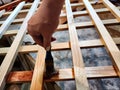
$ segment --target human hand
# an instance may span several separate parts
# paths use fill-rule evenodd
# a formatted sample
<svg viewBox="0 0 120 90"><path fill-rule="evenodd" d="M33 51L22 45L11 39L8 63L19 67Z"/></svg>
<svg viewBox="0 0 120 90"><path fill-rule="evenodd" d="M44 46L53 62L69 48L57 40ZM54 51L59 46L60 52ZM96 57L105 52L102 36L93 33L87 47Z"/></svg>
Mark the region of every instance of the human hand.
<svg viewBox="0 0 120 90"><path fill-rule="evenodd" d="M46 21L43 19L38 19L37 12L36 14L32 16L30 20L28 22L28 29L27 27L28 32L32 37L36 43L44 47L46 49L49 45L50 47L50 43L55 40L57 40L53 37L52 36L52 35L56 29L58 24L58 22L55 23L55 25L53 22L52 24L48 22L44 22ZM53 27L53 23L54 25Z"/></svg>
<svg viewBox="0 0 120 90"><path fill-rule="evenodd" d="M28 22L28 33L32 36L36 43L42 46L46 49L49 45L50 46L51 41L53 41L56 39L52 37L52 35L55 31L58 25L59 21L59 17L64 1L65 0L59 0L56 2L53 1L55 0L43 0L42 3L35 14L34 14Z"/></svg>

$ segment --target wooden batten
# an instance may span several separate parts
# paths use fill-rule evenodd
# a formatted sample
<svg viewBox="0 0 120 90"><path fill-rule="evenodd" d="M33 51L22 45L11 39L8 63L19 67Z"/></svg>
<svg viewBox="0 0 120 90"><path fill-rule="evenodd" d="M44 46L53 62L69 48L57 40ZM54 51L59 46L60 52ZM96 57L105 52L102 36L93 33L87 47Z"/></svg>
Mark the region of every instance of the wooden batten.
<svg viewBox="0 0 120 90"><path fill-rule="evenodd" d="M85 69L87 76L88 79L101 78L118 78L118 76L113 66L100 66L98 67L85 67ZM32 80L33 72L34 71L14 71L16 72L11 72L8 77L7 82L8 83L19 83L30 82ZM65 80L64 81L70 80L74 80L75 78L74 74L74 70L71 68L67 69L59 69L59 74L54 76L49 79L46 79L43 81L48 82L61 81Z"/></svg>
<svg viewBox="0 0 120 90"><path fill-rule="evenodd" d="M88 0L83 0L84 3L92 19L94 24L98 30L99 33L101 37L101 41L105 46L108 50L110 54L113 59L113 64L117 67L115 67L119 76L120 76L120 52L118 48L115 44L112 38L109 34L106 28L103 24L99 17L98 16L93 8L90 4Z"/></svg>
<svg viewBox="0 0 120 90"><path fill-rule="evenodd" d="M82 55L79 45L79 41L78 40L76 28L74 24L72 23L74 23L73 18L73 16L71 6L69 0L67 0L65 1L66 7L67 18L69 31L70 39L70 43L72 54L73 58L72 56L73 62L74 72L76 84L76 88L77 90L81 88L81 90L89 90L89 88L86 74L83 61Z"/></svg>
<svg viewBox="0 0 120 90"><path fill-rule="evenodd" d="M16 17L19 12L22 8L24 6L25 2L21 2L15 9L12 13L3 24L1 22L2 26L0 28L0 38L1 38L8 28L9 26Z"/></svg>
<svg viewBox="0 0 120 90"><path fill-rule="evenodd" d="M11 46L4 59L0 67L0 89L2 90L3 89L6 82L5 83L6 79L5 81L6 77L5 79L6 76L10 71L15 61L16 55L17 57L18 50L21 44L22 44L22 40L26 33L27 26L27 22L31 16L32 16L35 11L35 10L37 7L39 0L35 0L31 8L24 21L20 29L13 42Z"/></svg>
<svg viewBox="0 0 120 90"><path fill-rule="evenodd" d="M107 7L116 18L120 21L120 10L115 6L108 0L102 0L105 6L106 4Z"/></svg>
<svg viewBox="0 0 120 90"><path fill-rule="evenodd" d="M80 0L80 2L77 0L65 0L65 3L63 7L64 13L60 13L60 20L64 19L65 24L61 23L58 26L56 32L64 31L68 31L69 32L70 40L66 42L53 42L51 43L52 47L52 51L69 50L71 50L72 54L73 68L58 69L59 73L59 74L54 76L49 79L44 79L45 59L46 51L41 47L37 45L22 45L24 36L29 33L26 32L27 26L27 22L37 9L37 8L42 2L39 0L34 0L34 2L33 3L29 3L21 2L21 0L15 0L16 4L18 4L16 8L12 11L7 11L3 10L6 9L9 5L13 5L14 3L5 5L0 7L0 11L2 9L0 12L0 18L9 16L6 20L1 20L0 23L0 37L5 37L9 42L9 37L14 37L14 41L10 41L11 45L10 47L0 47L0 56L5 56L0 67L0 90L3 90L6 83L11 84L18 83L31 82L30 90L42 90L43 88L44 82L66 81L71 80L75 80L76 90L89 90L88 79L107 78L119 78L120 74L120 52L117 46L118 45L120 45L120 37L111 37L106 28L106 26L119 25L120 25L120 10L119 12L120 7L115 6L108 0L91 1L87 0ZM89 67L85 67L84 64L83 60L83 56L81 52L81 49L93 48L97 48L98 47L105 47L110 56L111 59L113 63L113 66L107 66ZM77 30L81 30L85 28L85 29L95 27L98 34L99 34L100 38L100 39L89 40L81 41L78 40ZM22 63L25 67L22 67L26 70L22 71L11 71L12 68L17 56L20 58ZM91 21L79 22L75 22L74 19L75 18L79 16L89 16L91 17ZM112 14L113 18L109 19L101 20L99 16L102 14L109 14L107 13ZM9 25L15 25L17 24L21 24L21 25L20 29L12 30L8 30ZM33 52L37 53L37 57L35 60L31 57L29 53L35 53ZM86 10L82 11L74 11L79 7L86 8ZM96 5L100 5L104 6L103 8L99 8L95 9ZM27 12L27 16L25 16L26 14Z"/></svg>

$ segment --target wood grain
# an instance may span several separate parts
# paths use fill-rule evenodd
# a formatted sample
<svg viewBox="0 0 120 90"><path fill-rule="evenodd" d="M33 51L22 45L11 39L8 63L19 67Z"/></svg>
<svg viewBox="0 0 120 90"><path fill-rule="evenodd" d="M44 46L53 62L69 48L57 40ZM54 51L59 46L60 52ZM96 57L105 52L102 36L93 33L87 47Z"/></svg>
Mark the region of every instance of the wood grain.
<svg viewBox="0 0 120 90"><path fill-rule="evenodd" d="M38 51L36 61L34 70L31 84L30 89L31 90L42 90L43 88L43 77L45 69L45 60L46 52L42 47L38 46Z"/></svg>
<svg viewBox="0 0 120 90"><path fill-rule="evenodd" d="M23 38L26 33L27 26L27 22L31 16L32 16L35 11L35 10L37 7L39 0L35 0L31 8L24 21L23 24L22 24L20 29L13 42L11 46L4 59L0 67L0 89L2 90L3 89L5 84L6 76L10 71L15 61L16 55L17 57L18 50L20 46L22 43Z"/></svg>
<svg viewBox="0 0 120 90"><path fill-rule="evenodd" d="M65 1L66 7L67 16L68 22L69 31L70 39L70 43L72 54L73 58L72 56L73 61L74 75L75 75L76 87L77 90L81 89L82 90L89 90L89 88L86 74L83 61L82 55L79 45L79 43L76 30L75 25L72 23L74 23L73 14L71 8L71 6L69 0L67 0Z"/></svg>
<svg viewBox="0 0 120 90"><path fill-rule="evenodd" d="M106 7L110 10L113 15L120 21L120 10L115 6L108 0L102 0L102 1Z"/></svg>
<svg viewBox="0 0 120 90"><path fill-rule="evenodd" d="M92 40L80 41L79 43L79 47L84 48L91 48L104 47L104 46L100 39L95 39L97 40ZM63 43L52 43L52 51L65 50L67 50L71 48L70 45L70 43L69 42L65 42ZM20 47L18 52L23 53L37 52L37 45L25 45L27 46L22 46ZM9 51L9 47L2 47L4 48L0 48L0 55L4 55ZM118 45L120 45L120 38L113 38L114 42Z"/></svg>
<svg viewBox="0 0 120 90"><path fill-rule="evenodd" d="M83 0L84 3L93 21L93 23L96 27L101 37L101 41L105 46L113 59L112 62L113 60L113 65L114 65L119 76L120 76L120 52L118 48L115 44L112 38L105 27L100 19L93 8L90 4L88 0Z"/></svg>
<svg viewBox="0 0 120 90"><path fill-rule="evenodd" d="M21 2L21 0L16 0L12 2L4 5L2 6L0 6L0 10L6 9L11 6L15 6Z"/></svg>
<svg viewBox="0 0 120 90"><path fill-rule="evenodd" d="M98 67L85 67L85 70L87 74L87 78L89 79L98 78L109 78L118 77L118 76L113 66L100 66ZM30 82L32 80L33 72L34 71L17 71L13 72L10 72L9 77L8 75L7 83L19 83ZM74 80L75 79L74 74L74 70L71 68L67 69L59 69L59 74L54 76L49 79L45 79L45 82L62 81Z"/></svg>

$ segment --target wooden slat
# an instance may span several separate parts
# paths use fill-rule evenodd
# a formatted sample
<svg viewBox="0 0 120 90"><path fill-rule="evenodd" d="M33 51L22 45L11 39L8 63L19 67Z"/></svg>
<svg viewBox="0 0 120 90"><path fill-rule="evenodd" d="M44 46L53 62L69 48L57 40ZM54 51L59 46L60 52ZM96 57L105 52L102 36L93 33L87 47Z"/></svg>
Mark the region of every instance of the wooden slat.
<svg viewBox="0 0 120 90"><path fill-rule="evenodd" d="M93 27L94 25L95 24L91 21L86 22L74 23L77 28L84 28ZM102 20L103 24L107 26L108 24L108 26L111 25L120 24L120 22L116 19L111 19L107 20Z"/></svg>
<svg viewBox="0 0 120 90"><path fill-rule="evenodd" d="M87 48L100 47L104 46L100 39L96 40L91 40L81 41L79 42L79 46L82 48ZM63 43L52 43L52 49L53 51L60 50L65 50L70 49L70 45L69 42L65 42ZM19 50L20 53L24 53L37 52L37 45L28 45L26 46L21 46ZM6 48L0 48L0 55L4 55L9 51L9 47L4 47ZM120 43L120 38L113 38L114 42L119 45Z"/></svg>
<svg viewBox="0 0 120 90"><path fill-rule="evenodd" d="M35 11L36 7L37 8L39 0L35 0L31 8L24 21L20 29L13 42L9 50L2 63L0 67L0 89L2 90L4 88L6 76L8 72L10 72L11 69L15 61L16 55L17 57L18 50L20 46L22 43L23 38L26 33L27 25L27 23L28 21Z"/></svg>
<svg viewBox="0 0 120 90"><path fill-rule="evenodd" d="M20 18L22 19L15 19L12 23L12 24L16 24L21 23L24 21L24 18ZM6 22L7 21L0 21L0 25Z"/></svg>
<svg viewBox="0 0 120 90"><path fill-rule="evenodd" d="M85 9L85 11L79 11L73 12L73 14L75 17L78 16L83 16L88 15L88 13ZM107 8L103 8L99 9L95 9L95 12L99 14L104 13L109 13L111 11ZM120 6L117 6L119 7L115 7L118 9L120 9Z"/></svg>
<svg viewBox="0 0 120 90"><path fill-rule="evenodd" d="M21 0L16 0L12 2L4 5L2 6L0 6L0 10L6 9L11 6L15 6L21 2Z"/></svg>
<svg viewBox="0 0 120 90"><path fill-rule="evenodd" d="M73 15L76 16L81 16L89 14L88 13L86 10L84 11L79 11L73 12ZM96 9L94 10L98 13L105 13L110 12L108 8L102 8L100 9ZM30 10L29 9L25 9L23 10L22 10L18 13L21 14L26 13ZM7 12L2 16L5 16L11 14L13 12ZM66 14L62 14L61 13L60 18L64 18L63 17L65 18L66 16ZM76 7L77 7L77 5L78 5L83 5L83 3L79 3L76 5L76 4L75 3ZM119 5L118 7L115 7L119 9L120 9ZM92 3L91 1L92 4L96 2L94 2ZM71 5L72 7L72 4ZM74 7L74 4L73 5Z"/></svg>
<svg viewBox="0 0 120 90"><path fill-rule="evenodd" d="M115 68L114 70L113 66L101 66L97 67L85 67L85 70L87 74L87 78L89 79L98 78L109 78L118 77L116 71L115 73ZM8 77L7 82L8 83L19 83L30 82L32 80L33 72L34 71L14 71L16 72L11 72ZM59 74L54 76L49 79L43 80L46 82L60 81L73 80L75 79L73 69L69 68L70 69L59 69Z"/></svg>
<svg viewBox="0 0 120 90"><path fill-rule="evenodd" d="M102 39L101 40L104 44L110 54L113 59L114 60L112 60L115 67L119 76L120 76L120 52L118 48L115 44L112 38L109 34L107 30L100 19L96 13L93 8L88 1L89 0L83 0L84 3L89 13L93 20L93 22L97 28L99 33L100 33L100 35Z"/></svg>
<svg viewBox="0 0 120 90"><path fill-rule="evenodd" d="M77 28L82 28L93 27L95 25L91 22L81 22L79 23L74 23ZM116 19L110 19L108 20L102 20L103 24L107 26L107 25L111 25L120 24L120 22ZM18 30L10 30L6 31L7 32L3 35L8 36L12 36L17 34ZM64 31L68 29L68 25L66 24L62 24L64 25L59 25L57 29L57 31Z"/></svg>
<svg viewBox="0 0 120 90"><path fill-rule="evenodd" d="M18 30L9 30L5 32L4 36L12 36L17 34L18 32Z"/></svg>
<svg viewBox="0 0 120 90"><path fill-rule="evenodd" d="M30 90L44 90L42 89L43 87L43 78L45 66L45 57L46 53L45 49L41 48L43 47L38 46L38 52L37 56L34 70L31 84Z"/></svg>
<svg viewBox="0 0 120 90"><path fill-rule="evenodd" d="M1 10L0 13L0 18L5 12L5 10Z"/></svg>
<svg viewBox="0 0 120 90"><path fill-rule="evenodd" d="M29 9L24 9L26 10L21 10L19 13L19 14L28 13ZM6 16L12 13L13 12L6 12L6 14L5 12L3 16Z"/></svg>
<svg viewBox="0 0 120 90"><path fill-rule="evenodd" d="M107 7L116 18L120 21L120 10L116 7L108 0L102 0L105 6L106 4Z"/></svg>
<svg viewBox="0 0 120 90"><path fill-rule="evenodd" d="M80 6L84 6L84 3L78 2L80 3L73 3L72 2L71 7ZM102 0L98 0L100 1L90 1L90 2L92 5L97 4L101 4L102 2Z"/></svg>
<svg viewBox="0 0 120 90"><path fill-rule="evenodd" d="M76 11L78 12L73 12L73 15L76 16L83 16L88 14L88 12L86 11ZM96 9L94 10L98 13L105 13L110 11L106 8L101 8L103 9ZM14 23L13 21L12 24L21 23L22 23L24 19L15 19ZM26 10L22 10L18 13L26 13L30 10L28 9ZM62 14L61 13L60 18L64 18L62 17L66 18L66 14ZM7 12L2 16L11 14L11 12ZM5 21L0 21L0 25L1 24ZM120 7L117 8L120 9Z"/></svg>
<svg viewBox="0 0 120 90"><path fill-rule="evenodd" d="M82 54L80 50L79 43L76 30L75 25L73 25L74 21L73 22L74 18L73 20L73 14L71 8L71 6L69 0L67 0L65 1L66 7L67 16L68 22L69 32L70 38L70 42L72 54L74 71L76 84L76 89L79 90L79 89L84 90L89 90L89 88L86 74L83 61Z"/></svg>
<svg viewBox="0 0 120 90"><path fill-rule="evenodd" d="M22 8L24 6L25 2L21 2L15 9L12 13L7 19L6 21L5 19L5 21L0 28L0 38L1 38L8 28L9 26L16 17L17 16L19 12Z"/></svg>

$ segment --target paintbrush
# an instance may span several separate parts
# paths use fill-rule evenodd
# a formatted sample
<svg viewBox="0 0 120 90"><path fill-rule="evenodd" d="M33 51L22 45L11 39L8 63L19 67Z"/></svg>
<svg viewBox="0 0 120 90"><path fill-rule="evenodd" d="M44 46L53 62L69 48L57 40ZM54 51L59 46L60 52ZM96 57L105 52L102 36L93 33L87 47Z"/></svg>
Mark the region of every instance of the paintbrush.
<svg viewBox="0 0 120 90"><path fill-rule="evenodd" d="M46 53L45 64L46 71L45 72L45 78L50 78L54 75L58 74L57 70L54 68L54 62L53 57L51 53L51 46L50 46L46 49Z"/></svg>

